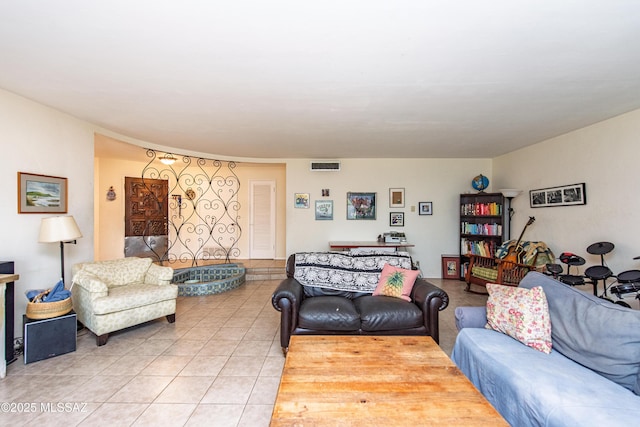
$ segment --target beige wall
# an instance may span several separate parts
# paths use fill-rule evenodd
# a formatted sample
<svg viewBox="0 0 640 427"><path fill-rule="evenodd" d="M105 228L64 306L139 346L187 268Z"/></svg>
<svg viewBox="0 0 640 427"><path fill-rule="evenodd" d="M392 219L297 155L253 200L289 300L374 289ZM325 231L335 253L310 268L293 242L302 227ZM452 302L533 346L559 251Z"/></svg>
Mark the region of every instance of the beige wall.
<svg viewBox="0 0 640 427"><path fill-rule="evenodd" d="M599 257L590 256L585 250L590 244L600 241L609 241L615 244L615 249L605 260L615 273L630 269L640 269L640 261L631 259L640 254L640 229L637 225L640 202L638 183L640 163L640 110L631 112L494 159L494 181L496 185L525 190L523 194L513 200L515 212L512 230L520 232L529 216L535 216L536 222L526 230L526 239L547 241L557 256L563 251L573 252L588 259L586 266L599 263ZM529 208L529 190L582 182L586 184L587 205L581 206L541 208Z"/></svg>
<svg viewBox="0 0 640 427"><path fill-rule="evenodd" d="M109 158L98 158L96 162L95 192L96 196L96 223L97 237L95 241L95 258L99 260L113 259L124 256L124 177L139 177L147 162L133 160L129 161ZM279 208L276 213L276 258L285 258L285 176L286 172L284 164L260 164L239 162L234 170L241 183L238 199L241 207L238 213L242 233L238 246L241 253L240 258L249 258L249 180L261 179L276 181L276 195ZM108 201L105 194L112 185L117 193L116 201Z"/></svg>
<svg viewBox="0 0 640 427"><path fill-rule="evenodd" d="M387 231L404 231L409 242L416 245L410 251L415 260L420 262L423 273L426 277L441 277L441 254L459 253L458 225L459 217L458 205L460 193L472 191L471 179L481 173L491 178L491 159L342 159L341 170L337 172L310 172L308 159L287 161L287 252L328 250L328 242L334 240L375 240L378 235ZM377 220L346 220L346 193L351 191L362 192L377 192ZM313 206L317 199L334 200L334 221L316 221ZM405 188L405 208L389 208L389 188ZM294 209L294 196L295 192L310 193L311 209ZM389 212L405 212L405 227L389 227ZM433 201L433 216L417 215L418 202ZM323 198L320 191L324 188L330 189L330 197Z"/></svg>
<svg viewBox="0 0 640 427"><path fill-rule="evenodd" d="M0 261L15 261L15 269L20 278L15 285L15 337L21 336L22 315L26 312L25 290L52 287L60 277L60 246L54 243L37 243L41 219L57 214L17 214L17 171L68 178L68 214L73 215L83 235L75 245L65 245L65 261L66 279L70 281L70 267L74 263L93 258L93 148L94 126L22 97L0 90L0 139L3 150L3 166L0 170L0 188L4 198L0 206L0 222L2 226L0 233Z"/></svg>

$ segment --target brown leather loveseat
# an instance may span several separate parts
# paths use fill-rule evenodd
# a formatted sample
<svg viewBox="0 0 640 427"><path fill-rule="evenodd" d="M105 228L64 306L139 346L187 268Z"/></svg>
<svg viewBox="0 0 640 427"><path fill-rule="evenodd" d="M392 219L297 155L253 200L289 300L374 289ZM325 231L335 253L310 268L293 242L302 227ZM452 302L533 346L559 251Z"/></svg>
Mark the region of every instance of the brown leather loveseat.
<svg viewBox="0 0 640 427"><path fill-rule="evenodd" d="M374 296L370 293L338 291L303 285L294 277L296 265L295 253L288 258L286 269L287 278L282 281L272 295L272 304L281 314L280 336L283 353L287 352L291 335L303 334L316 335L430 335L438 343L439 331L438 320L439 312L447 307L449 298L445 291L421 278L417 279L410 294L411 302L388 296Z"/></svg>

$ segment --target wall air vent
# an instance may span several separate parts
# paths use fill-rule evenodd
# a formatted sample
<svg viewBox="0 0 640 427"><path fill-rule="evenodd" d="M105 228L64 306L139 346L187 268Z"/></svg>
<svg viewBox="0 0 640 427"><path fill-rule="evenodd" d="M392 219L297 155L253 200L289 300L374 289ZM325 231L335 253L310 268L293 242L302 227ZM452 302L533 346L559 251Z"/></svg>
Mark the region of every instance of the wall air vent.
<svg viewBox="0 0 640 427"><path fill-rule="evenodd" d="M341 166L339 161L311 161L310 166L310 171L340 171Z"/></svg>

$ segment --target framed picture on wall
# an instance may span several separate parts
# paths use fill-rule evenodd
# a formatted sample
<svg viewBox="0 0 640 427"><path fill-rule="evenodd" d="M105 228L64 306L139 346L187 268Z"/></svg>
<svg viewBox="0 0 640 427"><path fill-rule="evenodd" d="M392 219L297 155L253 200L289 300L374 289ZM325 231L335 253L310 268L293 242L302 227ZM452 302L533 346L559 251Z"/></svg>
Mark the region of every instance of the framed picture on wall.
<svg viewBox="0 0 640 427"><path fill-rule="evenodd" d="M67 178L18 172L18 213L67 213Z"/></svg>
<svg viewBox="0 0 640 427"><path fill-rule="evenodd" d="M554 187L535 190L530 190L530 208L551 207L560 206L581 205L585 205L586 201L585 182L576 184Z"/></svg>
<svg viewBox="0 0 640 427"><path fill-rule="evenodd" d="M390 226L399 227L405 226L404 225L404 213L402 212L391 212L390 215Z"/></svg>
<svg viewBox="0 0 640 427"><path fill-rule="evenodd" d="M376 192L347 192L347 220L376 220Z"/></svg>
<svg viewBox="0 0 640 427"><path fill-rule="evenodd" d="M333 220L333 200L315 200L315 220Z"/></svg>
<svg viewBox="0 0 640 427"><path fill-rule="evenodd" d="M309 193L294 193L294 207L297 208L309 208L310 206L310 198Z"/></svg>
<svg viewBox="0 0 640 427"><path fill-rule="evenodd" d="M403 208L405 205L405 188L389 188L389 208Z"/></svg>
<svg viewBox="0 0 640 427"><path fill-rule="evenodd" d="M419 215L432 215L433 213L432 202L419 202L419 207L418 211Z"/></svg>

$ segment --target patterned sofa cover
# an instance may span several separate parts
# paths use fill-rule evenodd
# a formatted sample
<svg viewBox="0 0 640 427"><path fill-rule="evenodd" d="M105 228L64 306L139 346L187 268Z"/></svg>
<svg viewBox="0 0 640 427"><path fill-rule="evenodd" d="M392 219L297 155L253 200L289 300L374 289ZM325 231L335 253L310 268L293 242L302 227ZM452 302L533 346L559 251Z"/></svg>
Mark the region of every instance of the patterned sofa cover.
<svg viewBox="0 0 640 427"><path fill-rule="evenodd" d="M72 267L73 278L72 291L73 306L79 321L97 336L96 341L98 346L106 344L110 332L116 331L164 316L172 324L175 320L176 302L178 287L170 283L173 277L173 268L154 265L150 258L127 257L123 259L77 264Z"/></svg>
<svg viewBox="0 0 640 427"><path fill-rule="evenodd" d="M283 352L287 352L291 335L297 334L338 335L360 334L373 335L429 335L439 342L438 315L448 304L448 295L443 290L421 278L417 279L411 293L411 301L385 296L372 296L385 263L409 269L412 265L410 256L406 253L367 253L363 254L339 252L304 252L290 255L287 262L287 278L283 280L273 294L272 303L275 309L281 312L280 338Z"/></svg>

